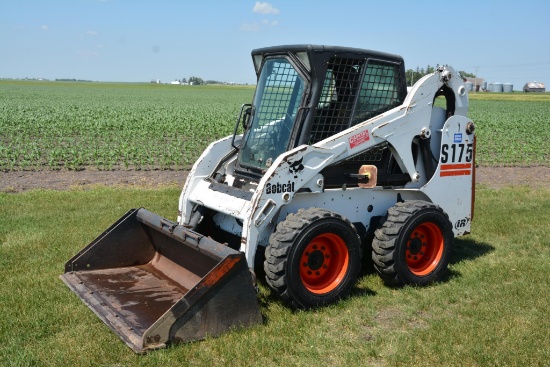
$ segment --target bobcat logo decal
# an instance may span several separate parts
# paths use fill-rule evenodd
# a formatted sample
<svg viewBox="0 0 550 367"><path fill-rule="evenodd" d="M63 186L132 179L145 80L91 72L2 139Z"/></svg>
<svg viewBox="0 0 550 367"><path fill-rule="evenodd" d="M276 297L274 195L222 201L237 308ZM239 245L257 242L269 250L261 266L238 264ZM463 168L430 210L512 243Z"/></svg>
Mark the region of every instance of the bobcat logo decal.
<svg viewBox="0 0 550 367"><path fill-rule="evenodd" d="M297 174L303 171L304 169L304 165L302 164L303 158L302 156L302 158L298 160L293 162L289 162L289 172L294 175L294 178L297 178Z"/></svg>

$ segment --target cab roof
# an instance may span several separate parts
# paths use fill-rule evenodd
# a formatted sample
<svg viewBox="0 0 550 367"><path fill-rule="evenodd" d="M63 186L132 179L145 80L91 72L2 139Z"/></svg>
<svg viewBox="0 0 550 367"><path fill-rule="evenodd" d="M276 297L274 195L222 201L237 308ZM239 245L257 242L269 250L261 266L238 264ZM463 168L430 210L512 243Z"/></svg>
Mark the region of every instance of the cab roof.
<svg viewBox="0 0 550 367"><path fill-rule="evenodd" d="M387 53L366 49L348 47L324 45L304 44L298 44L296 45L283 45L260 48L252 50L252 55L262 55L266 56L270 54L274 54L304 52L308 52L309 54L318 53L327 53L334 54L332 53L345 54L354 54L359 56L378 57L384 59L392 59L396 61L403 61L403 58L399 55Z"/></svg>

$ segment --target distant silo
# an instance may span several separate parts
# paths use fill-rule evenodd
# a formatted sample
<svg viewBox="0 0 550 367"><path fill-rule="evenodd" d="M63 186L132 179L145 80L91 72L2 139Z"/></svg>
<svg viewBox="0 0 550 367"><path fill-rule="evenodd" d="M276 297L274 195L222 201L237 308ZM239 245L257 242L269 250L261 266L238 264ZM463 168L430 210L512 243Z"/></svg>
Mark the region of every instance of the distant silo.
<svg viewBox="0 0 550 367"><path fill-rule="evenodd" d="M483 81L482 84L482 90L486 90L488 89L488 85L486 81Z"/></svg>
<svg viewBox="0 0 550 367"><path fill-rule="evenodd" d="M473 90L473 86L474 84L472 82L468 81L466 83L465 81L465 86L468 91L472 91Z"/></svg>
<svg viewBox="0 0 550 367"><path fill-rule="evenodd" d="M496 92L500 93L503 92L503 84L498 82L494 82L493 84L492 82L492 92Z"/></svg>
<svg viewBox="0 0 550 367"><path fill-rule="evenodd" d="M504 83L503 87L503 91L504 93L508 93L513 92L513 84L512 84L508 82L506 83Z"/></svg>

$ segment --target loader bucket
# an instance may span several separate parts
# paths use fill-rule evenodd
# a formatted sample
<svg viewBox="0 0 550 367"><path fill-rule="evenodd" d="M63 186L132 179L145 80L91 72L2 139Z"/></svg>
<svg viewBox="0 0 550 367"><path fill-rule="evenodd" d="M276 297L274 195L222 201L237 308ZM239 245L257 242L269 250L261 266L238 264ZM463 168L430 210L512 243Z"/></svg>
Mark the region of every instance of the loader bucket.
<svg viewBox="0 0 550 367"><path fill-rule="evenodd" d="M102 234L65 264L65 273L60 277L73 292L136 353L163 347L170 343L191 341L218 335L231 328L246 327L262 321L251 276L243 254L206 237L167 220L143 208L130 210Z"/></svg>

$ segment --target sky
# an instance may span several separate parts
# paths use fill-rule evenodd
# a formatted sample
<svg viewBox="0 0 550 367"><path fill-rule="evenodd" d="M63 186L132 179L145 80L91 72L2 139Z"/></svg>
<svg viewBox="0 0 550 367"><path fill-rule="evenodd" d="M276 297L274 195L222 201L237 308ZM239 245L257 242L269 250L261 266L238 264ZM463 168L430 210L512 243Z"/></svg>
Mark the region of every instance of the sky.
<svg viewBox="0 0 550 367"><path fill-rule="evenodd" d="M511 83L519 91L527 81L545 82L550 87L550 0L499 1L367 0L275 0L269 1L225 0L0 0L0 78L40 78L53 79L70 78L96 81L143 82L159 79L163 82L196 76L206 80L254 84L256 79L250 53L255 48L288 44L317 44L356 47L402 55L407 69L445 64L475 74L489 82Z"/></svg>

